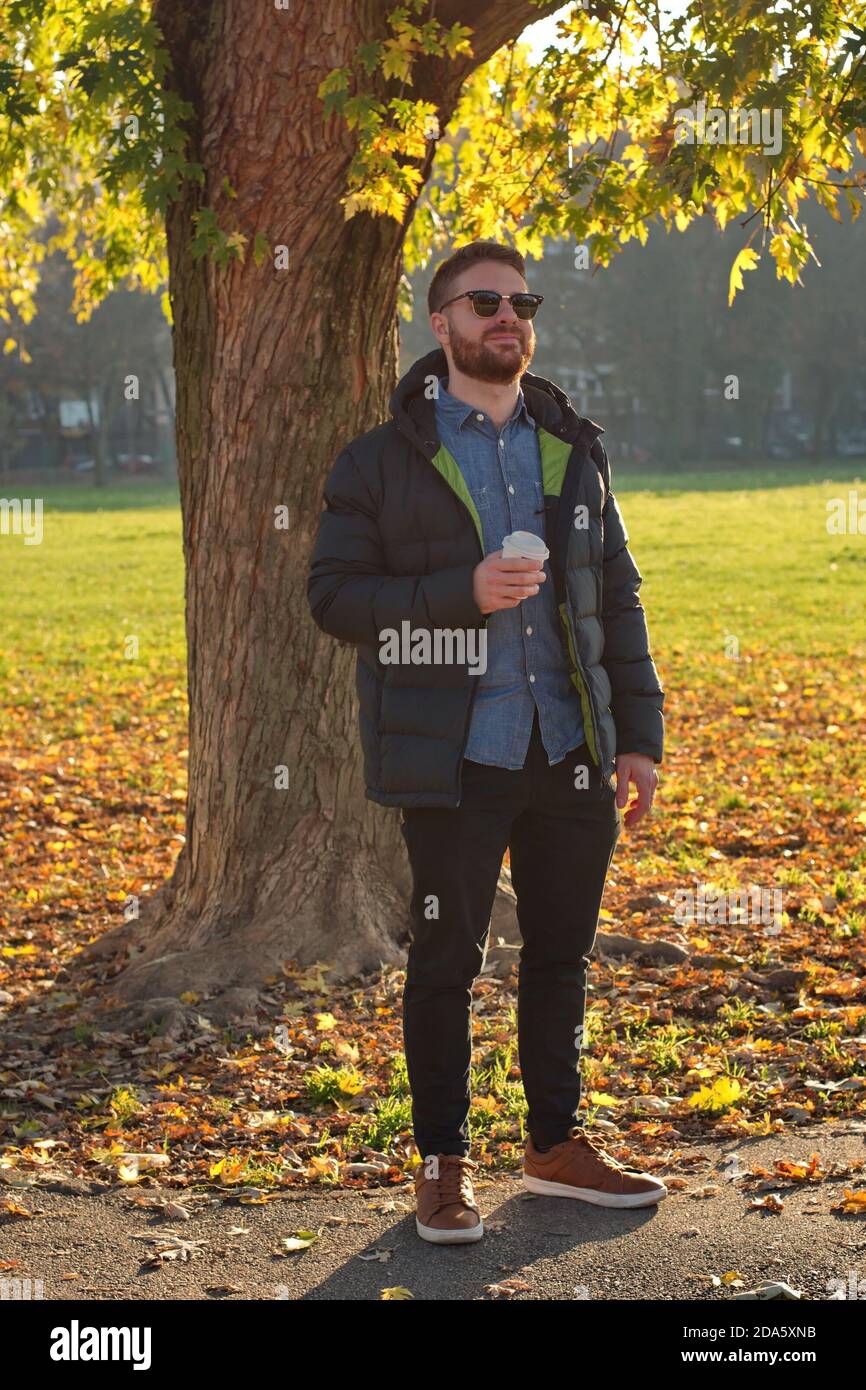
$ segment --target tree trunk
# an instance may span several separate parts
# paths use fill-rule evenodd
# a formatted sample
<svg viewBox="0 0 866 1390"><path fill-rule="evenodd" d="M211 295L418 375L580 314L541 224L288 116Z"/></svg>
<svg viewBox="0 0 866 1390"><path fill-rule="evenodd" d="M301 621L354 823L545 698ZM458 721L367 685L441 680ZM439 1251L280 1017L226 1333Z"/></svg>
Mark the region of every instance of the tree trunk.
<svg viewBox="0 0 866 1390"><path fill-rule="evenodd" d="M186 838L171 881L143 904L141 919L107 934L94 953L130 948L130 961L111 985L121 1001L156 1001L162 1012L184 989L223 998L198 1009L219 1020L244 1010L257 986L287 961L328 961L340 977L402 959L410 880L396 810L379 807L364 797L354 682L355 649L326 637L311 620L305 584L325 475L347 440L386 418L398 360L396 304L404 230L392 218L344 217L342 205L354 137L335 117L324 123L316 87L331 68L351 62L357 44L383 34L388 3L329 1L284 11L226 0L204 7L159 0L154 10L172 57L176 86L195 109L190 156L205 167L205 185L190 185L169 211L168 232L177 398L177 444L186 573L189 705L189 783ZM557 7L531 8L526 0L455 5L441 6L477 25L474 57L437 74L435 95L443 128L467 72L528 22ZM198 206L214 207L222 230L248 237L245 262L193 261L188 250ZM258 232L271 250L258 268L251 251ZM274 247L288 248L288 269L274 267ZM277 526L279 508L287 509L288 529Z"/></svg>

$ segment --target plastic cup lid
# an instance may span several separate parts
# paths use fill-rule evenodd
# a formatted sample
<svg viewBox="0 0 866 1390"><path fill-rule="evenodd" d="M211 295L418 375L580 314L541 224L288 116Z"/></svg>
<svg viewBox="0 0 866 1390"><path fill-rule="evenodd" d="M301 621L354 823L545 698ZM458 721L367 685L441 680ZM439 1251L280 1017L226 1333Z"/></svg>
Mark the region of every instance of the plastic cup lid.
<svg viewBox="0 0 866 1390"><path fill-rule="evenodd" d="M525 531L515 531L504 538L503 546L507 545L512 549L517 551L529 558L546 558L549 551L543 540L533 533Z"/></svg>

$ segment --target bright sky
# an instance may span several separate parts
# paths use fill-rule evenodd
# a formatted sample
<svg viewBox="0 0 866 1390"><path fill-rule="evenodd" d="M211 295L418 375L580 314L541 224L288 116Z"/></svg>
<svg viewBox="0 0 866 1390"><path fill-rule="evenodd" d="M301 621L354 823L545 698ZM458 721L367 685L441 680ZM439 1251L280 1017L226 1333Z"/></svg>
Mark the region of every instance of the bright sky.
<svg viewBox="0 0 866 1390"><path fill-rule="evenodd" d="M540 56L546 47L557 43L556 25L558 17L567 14L572 5L565 5L553 15L541 20L530 26L523 32L522 39L531 45L535 56ZM660 9L663 21L669 15L684 13L688 0L663 0Z"/></svg>

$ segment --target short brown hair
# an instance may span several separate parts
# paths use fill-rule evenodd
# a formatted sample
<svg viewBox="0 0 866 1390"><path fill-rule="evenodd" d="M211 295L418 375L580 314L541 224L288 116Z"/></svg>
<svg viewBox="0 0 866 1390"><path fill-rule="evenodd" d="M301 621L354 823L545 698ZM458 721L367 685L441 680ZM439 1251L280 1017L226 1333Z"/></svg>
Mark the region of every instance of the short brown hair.
<svg viewBox="0 0 866 1390"><path fill-rule="evenodd" d="M452 286L461 273L470 266L480 261L495 260L511 265L526 280L524 257L515 248L490 240L478 240L460 247L437 268L428 290L428 313L438 312L443 304L449 299Z"/></svg>

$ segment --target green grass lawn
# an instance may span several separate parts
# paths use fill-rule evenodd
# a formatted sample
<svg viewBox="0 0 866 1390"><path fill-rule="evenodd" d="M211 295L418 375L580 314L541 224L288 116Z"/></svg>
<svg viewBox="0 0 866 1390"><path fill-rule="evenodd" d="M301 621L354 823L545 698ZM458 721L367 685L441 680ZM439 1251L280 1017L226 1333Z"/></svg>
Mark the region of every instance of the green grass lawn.
<svg viewBox="0 0 866 1390"><path fill-rule="evenodd" d="M861 461L859 469L836 464L813 469L696 472L668 476L623 474L612 479L624 515L632 549L645 580L641 593L649 618L653 648L660 653L681 646L696 659L723 649L726 636L738 637L741 654L753 648L805 656L821 653L861 661L866 653L866 534L830 535L827 530L827 501L855 489L866 502L866 468Z"/></svg>
<svg viewBox="0 0 866 1390"><path fill-rule="evenodd" d="M741 653L759 650L862 661L866 647L866 535L828 535L826 501L856 487L857 467L831 465L815 468L732 470L665 475L620 472L614 479L636 559L644 578L642 593L658 662L674 651L695 661L724 651L725 639L737 638ZM87 486L42 487L44 540L40 546L25 546L21 537L0 534L0 672L7 704L25 705L78 689L82 700L96 697L106 679L123 687L149 672L182 681L185 673L181 523L176 486L147 482L98 490ZM127 638L137 636L139 656L131 661L125 654Z"/></svg>
<svg viewBox="0 0 866 1390"><path fill-rule="evenodd" d="M181 516L176 488L147 483L98 491L67 486L34 490L43 500L43 539L40 545L25 545L21 536L0 535L0 677L3 687L1 732L8 736L21 717L8 706L32 710L38 738L57 731L55 720L74 734L81 708L133 690L139 695L153 677L185 683L185 647ZM106 719L124 718L108 699ZM130 637L138 639L138 656L130 658Z"/></svg>

